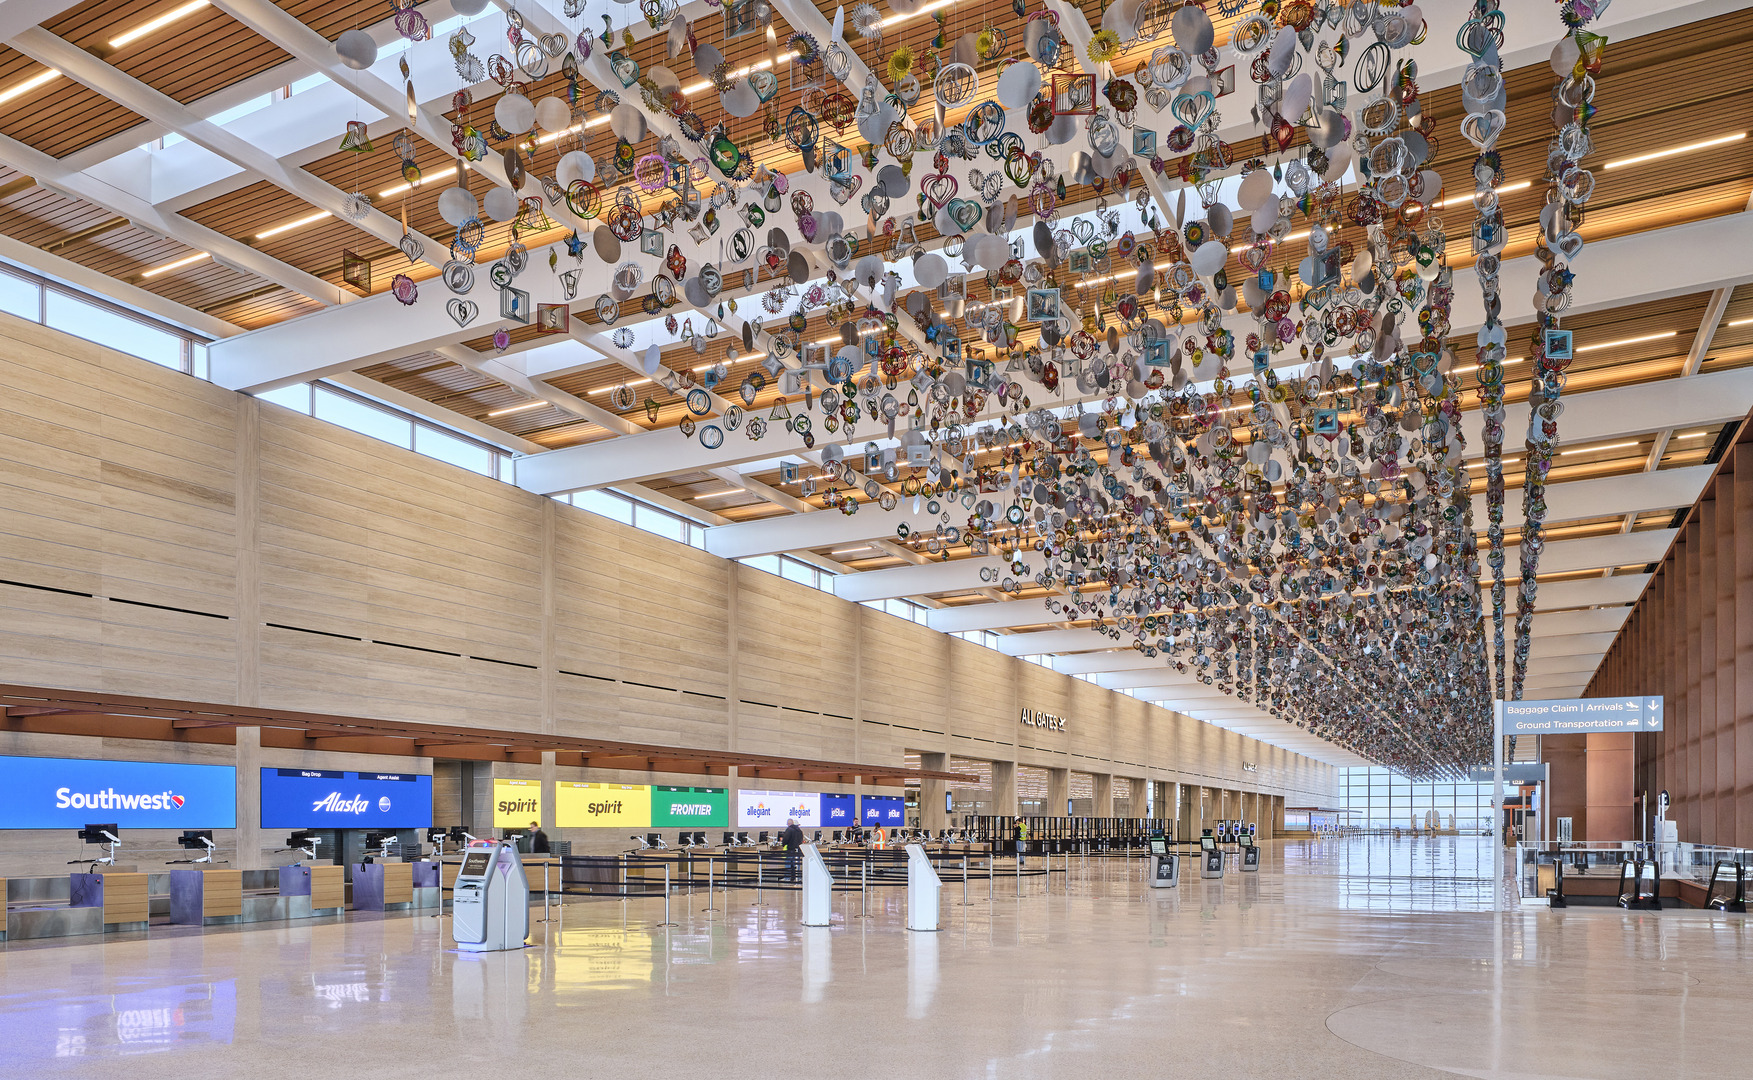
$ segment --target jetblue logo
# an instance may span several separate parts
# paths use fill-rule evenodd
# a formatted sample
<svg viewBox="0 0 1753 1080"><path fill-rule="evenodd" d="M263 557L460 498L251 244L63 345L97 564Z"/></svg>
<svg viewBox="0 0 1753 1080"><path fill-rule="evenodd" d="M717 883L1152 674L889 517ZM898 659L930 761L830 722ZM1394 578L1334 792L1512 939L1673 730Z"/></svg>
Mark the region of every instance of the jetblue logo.
<svg viewBox="0 0 1753 1080"><path fill-rule="evenodd" d="M356 814L366 813L371 807L370 801L365 796L356 796L352 798L345 798L338 792L332 792L323 798L314 802L312 808L313 812ZM383 802L388 803L387 797Z"/></svg>
<svg viewBox="0 0 1753 1080"><path fill-rule="evenodd" d="M830 818L835 819L844 819L847 815L846 810L842 807L837 806L830 809Z"/></svg>
<svg viewBox="0 0 1753 1080"><path fill-rule="evenodd" d="M128 810L165 810L182 808L185 803L184 797L168 791L154 794L118 794L113 787L97 792L75 792L65 786L56 790L56 809Z"/></svg>

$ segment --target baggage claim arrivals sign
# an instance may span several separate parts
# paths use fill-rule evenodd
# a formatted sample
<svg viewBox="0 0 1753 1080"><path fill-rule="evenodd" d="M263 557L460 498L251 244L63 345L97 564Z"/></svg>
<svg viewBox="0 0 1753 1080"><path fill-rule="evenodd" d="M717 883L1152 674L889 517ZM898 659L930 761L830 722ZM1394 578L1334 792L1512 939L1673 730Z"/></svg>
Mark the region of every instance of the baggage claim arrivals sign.
<svg viewBox="0 0 1753 1080"><path fill-rule="evenodd" d="M1592 733L1649 732L1663 730L1663 698L1659 696L1503 701L1503 735L1526 735Z"/></svg>

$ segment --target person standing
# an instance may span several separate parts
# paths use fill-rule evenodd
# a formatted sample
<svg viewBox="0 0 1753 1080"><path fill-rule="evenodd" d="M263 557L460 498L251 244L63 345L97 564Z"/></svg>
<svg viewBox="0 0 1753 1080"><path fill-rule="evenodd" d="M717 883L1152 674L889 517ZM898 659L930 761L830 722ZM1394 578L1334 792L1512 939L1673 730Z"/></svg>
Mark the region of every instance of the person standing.
<svg viewBox="0 0 1753 1080"><path fill-rule="evenodd" d="M551 852L549 838L541 829L538 822L532 822L529 828L529 833L531 840L530 850L532 854L547 854Z"/></svg>
<svg viewBox="0 0 1753 1080"><path fill-rule="evenodd" d="M1025 846L1028 839L1028 827L1024 818L1016 818L1015 829L1016 852L1017 864L1019 869L1023 868Z"/></svg>
<svg viewBox="0 0 1753 1080"><path fill-rule="evenodd" d="M794 819L788 819L786 828L781 836L782 847L785 853L785 873L787 881L795 882L799 880L800 851L804 840L803 832Z"/></svg>

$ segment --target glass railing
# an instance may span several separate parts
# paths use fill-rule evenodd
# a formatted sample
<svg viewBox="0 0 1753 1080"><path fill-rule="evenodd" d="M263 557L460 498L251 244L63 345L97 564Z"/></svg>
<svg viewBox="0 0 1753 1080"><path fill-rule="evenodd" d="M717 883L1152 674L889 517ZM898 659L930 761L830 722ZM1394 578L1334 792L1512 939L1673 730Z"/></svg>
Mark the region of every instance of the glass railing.
<svg viewBox="0 0 1753 1080"><path fill-rule="evenodd" d="M1640 881L1646 891L1658 880L1687 882L1707 891L1708 903L1737 895L1737 881L1753 875L1753 849L1711 845L1622 841L1618 842L1552 842L1516 845L1515 854L1516 878L1522 898L1545 898L1561 877L1566 883L1583 879L1621 882Z"/></svg>

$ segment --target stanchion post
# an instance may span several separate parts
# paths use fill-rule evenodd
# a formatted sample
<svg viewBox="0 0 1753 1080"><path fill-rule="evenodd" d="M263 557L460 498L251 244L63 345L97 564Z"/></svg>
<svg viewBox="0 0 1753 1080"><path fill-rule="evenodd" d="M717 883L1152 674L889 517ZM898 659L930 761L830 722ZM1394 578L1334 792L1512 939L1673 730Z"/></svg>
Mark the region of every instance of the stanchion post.
<svg viewBox="0 0 1753 1080"><path fill-rule="evenodd" d="M762 854L757 850L757 907L764 907L764 884Z"/></svg>
<svg viewBox="0 0 1753 1080"><path fill-rule="evenodd" d="M668 927L677 925L671 919L671 882L670 863L664 862L664 890L665 914L664 921L661 925Z"/></svg>
<svg viewBox="0 0 1753 1080"><path fill-rule="evenodd" d="M962 856L962 880L964 897L962 902L962 906L968 906L968 861L966 849Z"/></svg>
<svg viewBox="0 0 1753 1080"><path fill-rule="evenodd" d="M544 888L543 892L544 900L544 914L541 921L544 923L550 922L549 911L550 877L549 879L551 862L545 860L543 864L544 868Z"/></svg>
<svg viewBox="0 0 1753 1080"><path fill-rule="evenodd" d="M709 852L706 859L708 868L708 906L704 910L708 912L716 910L713 905L714 901L713 897L714 889L713 864L713 858Z"/></svg>
<svg viewBox="0 0 1753 1080"><path fill-rule="evenodd" d="M861 862L860 914L856 917L860 919L870 918L866 912L866 900L868 857Z"/></svg>
<svg viewBox="0 0 1753 1080"><path fill-rule="evenodd" d="M1020 871L1022 860L1021 850L1019 846L1018 856L1015 862L1015 867L1016 873L1015 877L1016 889L1016 894L1020 899L1021 893L1021 880Z"/></svg>

